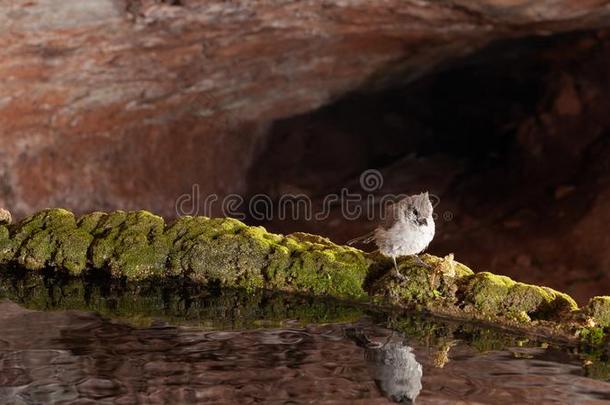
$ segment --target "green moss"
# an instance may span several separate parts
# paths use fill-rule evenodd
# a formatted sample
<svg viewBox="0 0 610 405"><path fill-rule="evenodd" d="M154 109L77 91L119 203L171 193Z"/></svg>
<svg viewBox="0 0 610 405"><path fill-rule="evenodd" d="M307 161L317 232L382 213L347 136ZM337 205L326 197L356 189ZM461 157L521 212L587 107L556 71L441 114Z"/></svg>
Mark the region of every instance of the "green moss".
<svg viewBox="0 0 610 405"><path fill-rule="evenodd" d="M34 215L21 222L12 236L15 261L26 268L32 270L40 270L46 267L52 267L63 270L67 270L73 274L79 274L87 267L87 251L92 240L92 235L77 228L74 216L71 212L61 209L48 209Z"/></svg>
<svg viewBox="0 0 610 405"><path fill-rule="evenodd" d="M505 314L506 318L513 321L520 323L526 324L530 322L531 322L531 318L526 311L512 311Z"/></svg>
<svg viewBox="0 0 610 405"><path fill-rule="evenodd" d="M236 287L240 286L249 287L263 286L262 270L267 256L267 247L263 244L244 235L227 233L210 238L206 232L192 239L192 246L183 253L180 262L183 270L191 278L199 282L216 283L224 287ZM225 224L221 223L210 223L209 232Z"/></svg>
<svg viewBox="0 0 610 405"><path fill-rule="evenodd" d="M466 286L466 302L470 303L479 311L485 314L496 314L502 311L503 305L508 295L509 289L514 283L510 278L502 276L497 276L486 272L476 274L470 278L470 282Z"/></svg>
<svg viewBox="0 0 610 405"><path fill-rule="evenodd" d="M362 289L362 281L367 271L368 263L362 252L334 244L327 239L312 235L300 234L285 236L268 233L263 227L249 227L234 219L211 219L203 217L182 217L166 229L165 234L171 245L168 255L167 266L169 274L184 275L196 281L215 284L224 287L261 288L306 292L315 294L357 298L365 295Z"/></svg>
<svg viewBox="0 0 610 405"><path fill-rule="evenodd" d="M264 271L263 275L268 285L280 289L286 288L288 284L287 279L287 270L290 266L292 261L290 250L285 246L279 245L278 243L274 243L271 251L268 256L268 263Z"/></svg>
<svg viewBox="0 0 610 405"><path fill-rule="evenodd" d="M10 238L10 235L8 227L4 225L0 225L0 262L7 262L12 260L14 250L13 246L13 242Z"/></svg>
<svg viewBox="0 0 610 405"><path fill-rule="evenodd" d="M8 241L10 236L9 233L8 227L4 225L0 225L0 243L2 243Z"/></svg>
<svg viewBox="0 0 610 405"><path fill-rule="evenodd" d="M605 338L604 329L601 327L594 326L592 327L587 327L580 329L578 334L582 344L593 346L598 346L605 342Z"/></svg>
<svg viewBox="0 0 610 405"><path fill-rule="evenodd" d="M98 225L108 214L101 212L94 212L81 216L78 221L77 226L83 231L92 234Z"/></svg>
<svg viewBox="0 0 610 405"><path fill-rule="evenodd" d="M592 317L596 324L600 325L604 327L610 327L610 296L597 296L592 298L591 298L588 304L584 309L584 312L588 315Z"/></svg>
<svg viewBox="0 0 610 405"><path fill-rule="evenodd" d="M604 380L610 379L610 346L608 346L608 337L606 332L602 326L595 326L590 323L578 330L577 335L580 338L578 350L581 355L583 360L584 370L587 377Z"/></svg>
<svg viewBox="0 0 610 405"><path fill-rule="evenodd" d="M574 311L578 310L578 306L576 302L572 297L567 294L551 289L547 287L542 287L544 290L553 296L553 300L549 307L548 314L558 320L565 315L569 314Z"/></svg>
<svg viewBox="0 0 610 405"><path fill-rule="evenodd" d="M516 282L507 277L495 275L487 272L482 272L471 277L464 287L465 302L473 306L476 311L488 316L502 316L523 322L530 318L535 319L540 318L549 319L563 315L577 308L576 303L568 296L548 288Z"/></svg>
<svg viewBox="0 0 610 405"><path fill-rule="evenodd" d="M171 243L166 264L168 274L175 275L179 275L183 273L183 269L186 267L183 263L183 257L196 243L195 238L207 231L207 222L211 220L206 217L197 217L185 216L179 218L165 230L165 235Z"/></svg>
<svg viewBox="0 0 610 405"><path fill-rule="evenodd" d="M95 267L99 268L108 267L112 274L137 280L149 277L162 275L165 270L165 262L170 249L168 239L164 233L165 224L163 219L146 211L128 212L117 211L104 216L99 216L97 225L93 231L95 241L91 248L92 261ZM95 216L81 221L82 227L91 226L95 220Z"/></svg>
<svg viewBox="0 0 610 405"><path fill-rule="evenodd" d="M125 221L127 213L122 211L114 211L100 218L98 224L91 233L94 236L95 240L91 247L90 255L93 267L98 269L107 267L112 257L118 236L120 232L120 228Z"/></svg>
<svg viewBox="0 0 610 405"><path fill-rule="evenodd" d="M282 246L286 247L290 253L291 263L287 269L276 271L275 278L280 280L279 285L289 285L296 290L320 295L329 295L339 297L362 298L366 296L363 286L364 281L370 262L361 251L348 247L336 245L329 240L318 236L302 233L296 233L288 236L281 241ZM277 262L284 262L281 258Z"/></svg>
<svg viewBox="0 0 610 405"><path fill-rule="evenodd" d="M264 286L262 269L265 265L269 247L267 243L256 237L258 234L255 228L249 228L238 220L228 218L218 219L211 219L204 217L182 217L165 230L165 236L171 245L168 254L167 266L170 274L182 274L200 282L215 283L225 287L242 287L251 288Z"/></svg>
<svg viewBox="0 0 610 405"><path fill-rule="evenodd" d="M366 289L372 295L395 304L408 307L421 307L434 308L443 307L450 308L459 300L456 295L459 285L463 279L474 274L469 268L454 261L452 255L442 258L426 254L421 256L421 260L429 267L424 266L419 261L412 257L406 257L398 259L398 266L403 278L395 277L390 271L393 265L389 259L374 256L375 262L371 269L367 278Z"/></svg>
<svg viewBox="0 0 610 405"><path fill-rule="evenodd" d="M411 262L402 261L399 267L401 274L407 277L407 282L400 282L394 279L391 283L390 291L395 291L396 296L402 301L408 303L412 303L424 305L428 305L440 296L437 290L438 284L432 284L429 270Z"/></svg>
<svg viewBox="0 0 610 405"><path fill-rule="evenodd" d="M529 315L540 315L542 312L547 313L551 308L554 297L551 293L541 287L517 282L510 288L507 296L507 300L504 304L510 313L523 312Z"/></svg>

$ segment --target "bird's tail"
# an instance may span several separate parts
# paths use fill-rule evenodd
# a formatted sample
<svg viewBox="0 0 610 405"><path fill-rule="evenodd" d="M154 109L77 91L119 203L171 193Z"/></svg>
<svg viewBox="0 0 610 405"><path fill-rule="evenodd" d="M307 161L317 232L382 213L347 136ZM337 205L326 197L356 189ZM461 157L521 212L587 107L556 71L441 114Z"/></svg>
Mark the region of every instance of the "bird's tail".
<svg viewBox="0 0 610 405"><path fill-rule="evenodd" d="M348 245L353 245L361 243L363 244L367 244L371 243L374 239L375 238L374 231L372 231L362 236L352 239L347 242Z"/></svg>

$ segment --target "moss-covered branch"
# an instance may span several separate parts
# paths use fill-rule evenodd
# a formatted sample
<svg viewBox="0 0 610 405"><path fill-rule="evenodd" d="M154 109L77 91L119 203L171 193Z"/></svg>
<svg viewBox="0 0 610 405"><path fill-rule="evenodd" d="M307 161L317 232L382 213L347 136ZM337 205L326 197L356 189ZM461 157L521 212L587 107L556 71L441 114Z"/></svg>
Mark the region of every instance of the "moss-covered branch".
<svg viewBox="0 0 610 405"><path fill-rule="evenodd" d="M363 298L365 294L361 287L368 267L368 261L363 253L354 249L338 246L325 239L299 234L286 237L269 233L259 227L249 227L234 219L211 219L204 217L183 217L167 227L162 218L144 211L130 212L116 211L108 214L97 212L83 216L77 220L71 212L61 209L49 209L36 214L12 226L0 228L0 263L15 264L34 271L50 268L76 275L92 269L107 270L113 275L133 280L181 276L203 283L212 283L224 287L263 288L275 290L295 291L346 298Z"/></svg>
<svg viewBox="0 0 610 405"><path fill-rule="evenodd" d="M204 217L183 217L168 225L159 217L144 211L130 212L92 213L76 219L71 212L61 209L51 209L40 212L13 225L9 225L10 218L0 222L0 264L16 265L31 271L51 270L77 276L95 271L134 281L174 279L184 279L215 287L253 289L293 292L426 310L432 313L464 319L477 319L518 330L566 339L587 339L599 342L605 339L605 328L610 326L610 297L595 297L586 308L578 308L574 300L567 295L550 289L516 282L506 277L485 273L475 273L449 256L445 259L425 254L423 258L431 267L427 268L406 257L400 261L400 272L406 276L405 280L395 278L388 271L392 264L387 258L339 245L319 236L299 233L286 236L273 234L260 227L250 227L234 219L211 219Z"/></svg>

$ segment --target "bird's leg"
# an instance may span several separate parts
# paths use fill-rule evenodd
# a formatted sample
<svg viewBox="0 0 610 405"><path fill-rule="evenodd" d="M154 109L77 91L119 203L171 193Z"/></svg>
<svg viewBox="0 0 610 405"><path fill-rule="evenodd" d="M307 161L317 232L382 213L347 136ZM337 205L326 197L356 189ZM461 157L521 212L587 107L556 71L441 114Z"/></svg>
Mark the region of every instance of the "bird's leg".
<svg viewBox="0 0 610 405"><path fill-rule="evenodd" d="M392 256L394 267L391 271L391 275L401 280L402 281L406 281L407 279L407 277L403 275L399 272L399 267L398 269L397 261L395 256Z"/></svg>
<svg viewBox="0 0 610 405"><path fill-rule="evenodd" d="M416 264L426 268L428 269L432 269L433 266L425 262L417 255L412 255L415 260Z"/></svg>

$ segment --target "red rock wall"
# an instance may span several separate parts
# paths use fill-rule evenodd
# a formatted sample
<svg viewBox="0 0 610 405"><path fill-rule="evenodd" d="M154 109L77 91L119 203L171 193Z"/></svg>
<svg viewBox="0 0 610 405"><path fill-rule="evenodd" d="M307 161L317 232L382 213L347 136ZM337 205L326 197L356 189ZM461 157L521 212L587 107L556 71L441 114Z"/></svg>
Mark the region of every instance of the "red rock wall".
<svg viewBox="0 0 610 405"><path fill-rule="evenodd" d="M321 110L278 122L272 129L270 145L256 162L248 182L252 193L266 192L278 201L282 192L303 193L314 197L319 212L323 198L348 186L351 195L361 195L363 201L372 196L378 201L389 194L412 193L428 190L435 195L437 235L429 250L441 256L452 252L475 269L505 274L525 282L547 285L565 291L584 303L593 295L605 295L610 289L610 232L610 68L610 31L599 30L538 38L523 38L495 44L405 86L395 86L380 93L351 95ZM270 221L260 221L270 229L287 233L298 230L324 234L341 243L372 230L377 222L361 215L359 220L350 220L337 202L328 218L310 220L301 213L297 221L281 221L276 213ZM358 182L360 174L374 167L383 179L371 193Z"/></svg>
<svg viewBox="0 0 610 405"><path fill-rule="evenodd" d="M240 0L231 2L204 0L159 1L90 0L86 1L18 0L0 2L0 206L8 206L17 217L47 206L64 206L79 212L115 208L146 208L172 217L176 198L197 183L203 194L246 191L245 174L265 139L265 131L272 120L311 110L351 90L415 78L438 63L469 52L496 38L594 27L609 21L609 1L596 0L528 1L518 0L386 1L318 1Z"/></svg>

